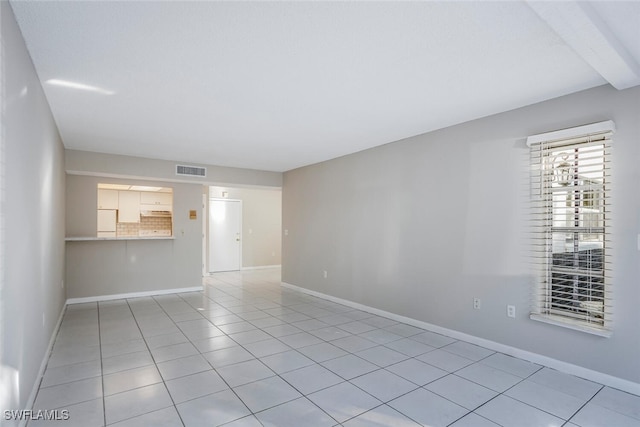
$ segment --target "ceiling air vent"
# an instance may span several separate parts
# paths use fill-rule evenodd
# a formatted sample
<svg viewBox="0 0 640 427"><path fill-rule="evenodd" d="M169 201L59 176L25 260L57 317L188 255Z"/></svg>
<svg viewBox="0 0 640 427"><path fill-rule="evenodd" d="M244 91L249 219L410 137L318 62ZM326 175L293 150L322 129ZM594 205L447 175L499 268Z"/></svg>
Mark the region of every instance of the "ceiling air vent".
<svg viewBox="0 0 640 427"><path fill-rule="evenodd" d="M206 177L206 168L202 167L189 166L183 165L176 165L176 175L185 176L189 176Z"/></svg>

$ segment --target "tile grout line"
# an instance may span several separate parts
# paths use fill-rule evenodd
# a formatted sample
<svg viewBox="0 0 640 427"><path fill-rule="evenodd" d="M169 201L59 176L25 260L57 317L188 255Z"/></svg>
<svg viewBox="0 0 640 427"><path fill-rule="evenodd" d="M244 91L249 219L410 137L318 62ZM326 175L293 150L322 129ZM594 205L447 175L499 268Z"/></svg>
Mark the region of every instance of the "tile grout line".
<svg viewBox="0 0 640 427"><path fill-rule="evenodd" d="M493 391L498 393L497 395L483 403L471 411L474 414L483 418L487 419L487 418L474 412L483 406L503 395L507 398L509 398L521 403L534 409L545 413L550 415L563 421L562 425L566 424L568 421L556 415L515 398L507 395L505 393L523 382L534 375L545 367L541 366L538 369L525 377L520 379L521 380L501 392L497 392L497 391L476 382L460 376L456 375L460 378L464 379L478 385L489 389ZM503 372L510 373L498 368L493 368ZM486 357L474 363L478 363L483 360L491 356ZM492 420L488 420L490 421L497 424L497 422ZM494 352L494 354L501 354L503 353ZM463 367L456 371L463 369L467 367ZM512 374L511 375L517 376L518 375ZM491 368L491 366L485 365Z"/></svg>
<svg viewBox="0 0 640 427"><path fill-rule="evenodd" d="M350 379L347 379L338 374L334 372L337 375L343 379L347 382L353 385L364 392L370 395L374 398L382 402L382 404L370 409L372 410L381 406L386 405L388 406L388 402L390 402L421 388L427 391L431 392L431 391L426 389L425 386L449 375L454 375L454 372L458 371L465 368L465 367L473 365L479 363L495 354L502 354L497 352L493 352L477 360L469 359L456 353L454 353L449 351L444 348L457 342L462 342L459 340L455 340L454 342L443 345L439 347L431 346L435 349L433 351L440 349L454 355L470 360L472 363L455 371L451 372L444 370L447 374L441 377L435 379L423 385L420 385L407 380L417 386L416 388L405 393L401 395L395 397L387 402L382 401L375 396L372 395L365 390L359 387L358 385L351 382L352 380L363 376L376 371L380 370L384 370L393 374L393 372L387 370L386 368L405 362L408 360L415 360L419 362L425 363L433 367L433 365L430 364L417 359L418 356L429 353L430 351L414 356L410 356L405 354L399 353L409 357L402 361L397 362L387 366L382 367L378 365L376 365L378 369L373 371L362 374ZM447 400L456 405L461 407L467 411L468 411L463 417L468 415L477 409L470 410L467 408L465 408L453 401L443 396L441 396L434 392L433 393ZM541 367L526 377L521 379L520 381L507 389L506 391L523 381L527 378L532 375L540 369L543 369ZM396 341L403 339L411 339L412 336L418 335L421 333L417 333L403 338L398 338ZM344 330L352 335L350 336L359 336L363 334L368 332L366 331L359 334L352 333L346 330ZM358 357L363 360L369 362L363 358L352 352L348 352L348 354ZM502 372L516 376L517 375L511 374L511 373L498 368L494 368ZM388 348L383 344L375 342L377 346ZM499 396L499 395L505 393L499 393L491 399L488 401L492 400ZM378 330L386 330L383 328L375 328ZM477 406L480 407L489 401L479 405ZM477 385L487 388L486 386L479 384ZM418 343L422 343L420 341L412 340ZM488 365L484 365L490 368L494 367ZM361 414L360 414L349 419L355 418ZM405 414L401 414L405 416L412 419ZM442 369L436 366L434 367L438 369ZM487 390L496 391L489 388ZM317 363L319 364L324 367L321 363ZM368 349L364 349L363 352ZM338 327L339 329L343 329ZM396 350L390 349L394 351ZM330 369L325 367L326 369ZM462 379L466 379L461 377ZM474 381L468 380L472 382ZM394 408L390 406L392 409ZM376 348L375 347L370 348ZM389 343L384 343L387 344ZM334 359L329 359L332 360Z"/></svg>
<svg viewBox="0 0 640 427"><path fill-rule="evenodd" d="M517 383L512 386L508 388L504 391L498 394L498 395L503 394L513 387L517 386L516 385L521 383L544 367L545 366L543 366L539 368L534 372L525 377L520 379ZM485 365L490 368L492 368L512 375L514 375L509 372L500 368L496 368L488 365ZM536 407L523 402L524 405L530 406L535 409L539 410L543 412L547 412ZM478 363L485 359L481 359L477 361L472 361L473 363L472 364ZM502 354L504 353L497 352L492 353L495 354ZM516 357L515 359L521 360L523 360ZM480 384L482 387L486 387L484 385ZM457 370L464 369L464 367L459 369ZM604 387L600 384L601 388L600 389ZM414 358L418 356L413 356ZM490 354L489 356L486 357L490 357ZM409 337L404 337L407 338Z"/></svg>
<svg viewBox="0 0 640 427"><path fill-rule="evenodd" d="M160 377L165 390L170 399L183 427L186 426L178 410L174 400L169 391L165 381L157 367L157 363L150 349L138 322L138 321L131 307L128 299L125 299L125 301L144 343L154 364L154 366ZM151 413L155 411L151 411L146 413L137 415L136 417L142 416ZM155 298L151 297L161 309L163 308L155 300ZM126 419L136 418L135 417L131 417ZM164 409L162 408L157 410Z"/></svg>
<svg viewBox="0 0 640 427"><path fill-rule="evenodd" d="M327 369L335 374L344 381L342 381L340 383L328 386L318 390L315 390L312 394L326 389L339 384L348 383L358 388L364 392L380 402L382 402L378 405L368 410L372 410L381 406L387 405L386 404L386 402L382 401L374 396L370 394L356 385L352 383L350 379L348 379L347 379L325 367L322 363L342 357L349 355L355 356L364 361L369 362L365 359L359 356L355 353L350 351L346 351L345 349L340 349L347 352L346 353L346 354L342 356L336 356L338 357L328 359L322 362L319 362L313 361L315 364ZM302 398L303 397L309 401L317 407L324 413L326 413L322 408L318 407L315 403L308 398L308 395L304 394L293 385L288 382L278 374L277 373L275 374L300 393ZM349 337L358 337L362 338L364 338L359 336L363 333L365 333L372 331L370 330L369 331L365 331L359 334L358 333L354 333L344 329L340 328L339 325L329 325L329 324L325 327L336 327L341 330L349 334ZM375 344L375 345L369 348L380 347L389 348L384 346L385 345L374 341L371 342ZM420 385L413 383L415 386L415 388L406 393L402 395L407 394L420 388L423 388ZM407 337L401 337L401 336L397 339L393 341L409 338L409 340L411 336L419 334L420 332L417 333L412 335L410 335ZM362 320L350 319L349 321L344 323L345 324L360 321ZM265 332L263 328L254 324L250 321L247 321L250 323L260 330L264 331ZM381 370L385 370L385 367L381 367L377 365L376 366L377 370L376 368L374 371ZM259 361L260 357L258 357L249 350L247 348L247 350L251 354ZM284 402L278 405L273 406L275 407L264 409L267 410L287 403L291 401L289 401L288 402ZM309 331L302 330L301 334L302 333L306 333L315 336ZM368 372L361 375L351 378L352 379L353 379L357 378L372 372ZM385 329L379 327L375 327L372 330L379 330L383 330ZM357 415L346 420L345 421L345 422L360 415L363 415L361 414L357 414ZM404 360L414 359L416 358L406 355L402 354L409 357L408 358ZM326 340L320 338L323 342L323 343L327 343L331 344ZM273 335L269 334L270 335L274 338L281 342L283 342L277 337L273 337ZM312 318L308 320L318 320L318 319L314 317L310 317ZM313 345L315 344L309 344L311 345L301 347L301 348L308 347ZM395 398L390 400L394 400L402 396L403 395L395 397ZM292 348L293 352L298 350L296 348ZM241 346L246 349L244 345L237 343ZM297 311L300 313L306 315L305 313ZM292 324L287 322L286 324L290 325ZM306 367L302 367L299 369L303 369ZM329 416L333 419L334 418L327 414ZM402 361L398 362L396 363L401 363ZM365 413L369 411L366 411L362 413ZM367 349L363 349L362 351L366 350ZM297 352L301 355L302 353ZM295 371L296 370L292 370L291 372ZM259 309L258 309L260 311L264 311ZM395 351L395 350L390 349L390 350ZM338 421L334 419L337 423ZM348 338L348 337L344 337L344 338ZM453 342L457 342L457 339L456 341ZM405 414L402 415L406 416ZM372 326L374 325L369 325ZM386 331L389 332L391 331ZM341 347L336 347L339 348ZM390 365L391 366L394 364ZM314 365L309 365L312 366ZM295 400L297 399L292 399Z"/></svg>
<svg viewBox="0 0 640 427"><path fill-rule="evenodd" d="M106 415L106 402L104 382L104 371L102 351L102 337L100 313L100 302L95 302L96 306L98 325L98 339L100 362L101 380L102 396L103 412L103 416L104 426L107 426Z"/></svg>
<svg viewBox="0 0 640 427"><path fill-rule="evenodd" d="M312 401L304 394L294 386L289 383L277 373L276 372L272 370L272 372L274 372L274 376L276 376L280 378L300 393L300 397L304 397L312 403L317 407L314 402ZM264 364L265 363L260 360L261 358L252 353L250 350L246 349L243 344L237 343L240 346L253 355L255 359L263 363ZM285 404L292 401L293 400L300 399L298 398L285 402L283 402L279 404L269 408L266 408L262 411L265 411ZM182 298L183 301L193 308L196 309L193 305L189 304L189 302L180 295L178 293L178 297ZM258 329L268 334L269 333L264 331L261 327L255 325L249 321L246 321L253 325ZM338 376L343 380L341 383L349 382L351 385L350 381L339 375ZM158 304L163 310L168 317L171 318L171 316L164 309L161 304ZM347 352L347 355L353 355L363 360L365 359L363 359L354 353L350 352ZM314 393L331 387L334 385L328 386L319 390L314 391ZM347 332L352 336L357 336L360 334L354 334L348 331L344 331ZM376 408L380 406L385 404L385 403L376 398L376 400L380 401L381 405L376 406ZM193 344L193 340L192 342L190 337L186 337L192 345ZM314 361L314 363L323 367L324 367L321 363L317 362ZM176 322L172 319L171 319L173 323L177 326L179 326L176 324L181 322ZM255 380L257 381L252 381L248 383L247 384L249 384L256 382L261 380ZM281 341L276 337L272 336L274 335L269 334L271 336L279 341ZM375 342L376 346L383 346L380 344ZM416 389L420 388L420 386L416 384ZM323 413L327 413L322 410L323 409L318 407ZM209 299L213 302L215 303L215 301L210 298L206 297ZM378 370L383 369L385 369L381 367L378 367ZM298 351L294 348L292 348L293 351ZM257 311L264 311L260 309L257 309ZM230 389L233 390L233 387L229 386ZM257 413L252 412L253 416ZM301 331L303 332L310 333L307 331ZM327 341L323 340L323 342L327 343ZM334 358L326 360L332 360L336 358ZM210 322L212 321L208 319L206 319ZM225 382L228 385L224 379L225 378L222 378ZM226 337L227 336L229 335L225 333ZM233 340L233 338L229 337L229 338ZM198 354L202 355L202 352ZM213 366L211 367L215 370ZM379 329L381 328L377 328L375 329ZM402 339L404 338L400 338L398 339ZM270 369L268 366L266 367ZM371 396L374 397L375 399L375 396ZM241 385L247 385L243 384ZM316 318L311 318L314 319ZM353 321L355 320L350 320ZM349 323L351 322L346 322ZM215 326L217 325L212 325ZM260 341L255 341L258 342ZM340 357L342 356L337 356ZM299 368L302 369L304 368ZM294 371L296 370L291 370ZM331 416L329 415L332 418Z"/></svg>
<svg viewBox="0 0 640 427"><path fill-rule="evenodd" d="M360 377L369 373L374 372L380 370L386 370L387 367L381 367L376 365L377 369L375 370L355 377L350 380L345 378L338 374L325 367L322 363L342 357L349 355L352 355L357 357L364 361L366 361L367 360L359 356L353 352L345 350L340 347L337 347L344 351L346 351L347 354L326 360L323 362L314 362L318 365L326 369L328 369L342 379L344 380L338 384L348 383L356 387L373 398L381 402L381 404L369 409L369 410L363 412L347 419L347 420L343 421L346 422L374 409L378 408L378 407L387 405L388 402L381 401L381 400L367 392L367 391L362 389L355 384L351 383L351 380ZM411 356L398 352L402 355L409 357L403 361L400 361L396 363L390 365L388 366L392 366L396 364L401 363L407 360L411 360L412 359L421 362L420 360L416 359L417 356ZM415 383L413 383L416 387L416 388L405 393L403 395L397 396L393 399L389 400L392 401L412 392L423 387ZM338 326L334 325L328 325L331 326L336 327L350 334L350 336L356 336L362 338L364 337L360 337L361 334L352 333L352 332L343 329ZM420 332L418 332L418 333L404 337L401 337L393 341L397 341L403 339L412 339L409 337L420 334ZM373 348L378 346L390 349L390 350L394 351L396 350L391 349L380 343L374 342L376 345L373 347L369 347ZM335 386L335 383L334 385L326 387L322 389L314 391L314 393L318 392L319 391L324 390L333 386ZM434 347L434 350L440 348L441 348L454 343L450 343L444 345L440 347ZM415 421L407 415L400 412L398 413L400 413L404 416ZM382 328L377 327L373 330L384 330L386 329ZM311 400L307 397L307 395L301 393L307 400ZM354 321L361 321L359 320L352 319L351 322L347 322L345 323L350 323ZM464 415L465 416L472 412L471 410ZM322 340L326 343L330 344L327 340ZM386 371L391 373L393 374L394 373L390 371ZM308 331L302 331L308 333L310 332ZM479 362L479 360L474 362L475 363ZM448 376L452 373L447 373ZM460 340L457 340L453 342L457 342ZM368 331L366 331L362 333L366 333ZM367 349L364 349L360 351L363 351ZM489 355L484 358L491 356ZM305 367L301 368L299 369L305 369L303 368ZM295 388L292 384L291 386ZM395 410L392 406L391 408ZM464 409L468 411L465 407ZM323 412L322 408L320 408ZM340 425L343 423L339 423ZM313 401L310 402L314 403ZM317 318L312 318L315 319ZM384 343L387 344L389 343ZM484 359L479 359L482 360ZM435 381L438 379L434 380ZM411 382L413 381L408 381ZM454 403L456 402L451 402Z"/></svg>
<svg viewBox="0 0 640 427"><path fill-rule="evenodd" d="M230 385L227 381L217 370L209 361L208 359L204 358L206 362L210 365L212 370L219 376L228 388L238 399L245 407L249 412L249 413L255 417L255 415L253 412ZM194 346L198 352L198 354L202 355L199 350L193 343L190 338L185 335L190 344ZM212 393L192 399L190 400L194 400L196 399L214 394L218 393ZM186 302L189 305L187 301L178 294L176 294L179 298ZM231 339L239 345L241 345L226 334L224 335ZM213 326L217 328L209 319L207 319L211 324ZM179 328L177 324L171 319L175 326ZM247 416L238 418L239 419L245 418ZM232 419L230 422L237 421ZM269 369L269 366L264 365ZM205 296L206 298L210 299L209 297ZM258 420L261 424L263 423ZM216 301L210 300L214 302ZM169 316L168 314L167 312L167 316ZM164 312L164 307L163 310Z"/></svg>
<svg viewBox="0 0 640 427"><path fill-rule="evenodd" d="M603 390L604 390L605 386L601 384L600 383L601 386L596 393L595 393L577 410L566 420L565 424L571 422L572 419L589 403ZM618 411L613 411L616 412Z"/></svg>
<svg viewBox="0 0 640 427"><path fill-rule="evenodd" d="M244 405L248 410L250 415L246 415L237 419L236 420L242 419L248 417L253 417L262 425L262 421L258 420L256 414L273 409L291 402L304 396L306 402L310 402L324 414L335 420L332 416L328 414L320 407L310 400L308 396L336 385L336 384L317 390L312 393L306 394L302 393L286 380L282 376L282 375L312 366L317 366L327 369L322 363L349 355L355 356L364 361L370 362L366 359L360 356L354 351L349 351L337 346L330 341L317 336L312 333L315 329L286 334L279 337L275 336L268 332L262 327L242 317L242 313L247 313L241 310L239 314L228 308L247 306L254 308L256 313L260 312L284 322L280 325L271 325L274 326L290 326L295 328L294 324L289 321L284 320L266 311L277 309L271 305L277 305L283 309L292 310L305 316L304 308L309 309L313 314L309 320L314 320L323 321L317 316L330 318L331 314L327 315L325 311L331 311L329 306L318 304L316 300L308 300L300 299L296 300L293 296L289 299L279 295L270 288L261 292L256 287L255 283L247 281L235 285L228 281L232 279L230 276L225 276L225 280L220 280L219 288L214 285L205 285L205 288L210 289L211 295L206 295L207 290L199 292L200 296L204 296L208 300L242 320L233 321L219 325L214 324L212 319L220 316L206 317L199 312L194 304L196 303L196 298L190 298L189 294L197 295L197 292L189 293L175 293L176 299L186 304L190 310L196 310L202 318L207 320L209 324L219 329L223 336L230 339L247 352L268 369L274 373L274 376L279 378L299 393L301 396L255 412L249 408L224 378L220 376L216 369L204 355L210 352L202 352L198 347L194 348L197 352L192 356L199 356L203 358L211 369L218 374L225 384ZM486 420L486 418L474 412L479 408L487 404L502 395L508 398L511 398L527 406L539 411L561 419L562 417L552 414L533 405L507 395L510 390L527 380L545 367L540 365L536 370L525 376L516 375L508 370L483 363L489 358L496 354L504 354L500 352L492 352L492 353L477 360L469 359L470 364L452 371L443 368L445 375L435 379L423 385L419 385L410 381L408 381L416 385L416 388L405 393L395 397L387 402L383 401L372 395L371 396L382 403L359 414L347 419L343 422L349 421L377 408L386 405L390 402L403 396L411 393L421 388L440 396L438 393L430 391L426 387L432 383L450 375L454 375L465 380L489 389L486 385L477 382L460 376L458 372L470 366L479 365L507 374L519 377L518 381L501 392L497 392L495 396L472 410L462 407L468 412L457 420L452 421L454 423L467 416L472 413ZM259 357L254 353L245 347L245 345L256 343L264 340L260 340L242 344L236 341L219 326L230 325L241 322L245 322L255 328L255 330L260 331L271 337L265 339L274 339L290 348L290 350L285 350ZM403 355L406 359L385 366L376 365L374 371L366 372L348 380L334 372L342 380L339 384L346 382L354 386L368 395L371 394L350 381L371 373L382 370L396 374L387 370L387 368L412 359L436 368L441 369L436 365L423 361L417 358L433 351L441 349L446 352L466 359L466 357L452 351L447 350L446 347L457 342L465 342L462 340L456 340L452 343L447 344L439 347L432 346L431 350L413 356L386 346L391 343L403 340L410 340L418 344L428 345L419 340L412 338L416 335L420 335L421 331L408 336L400 335L394 340L382 343L376 341L372 341L374 348L378 347L395 351ZM287 351L293 351L306 357L312 361L312 365L305 366L278 374L262 360L268 357L277 355ZM99 303L96 303L96 308L98 320L98 340L100 355L101 383L102 388L103 416L103 420L106 426L106 405L104 367L102 352L103 346L102 339L108 336L103 336L101 326L104 320L109 323L107 318L102 319L101 314L105 315L109 314L109 307L101 307ZM346 353L342 356L338 356L319 362L310 358L299 350L319 344L328 344L337 348ZM310 344L300 347L291 347L279 338L299 333L310 334L322 341L316 344ZM183 335L189 344L195 347L194 342L198 341L185 333L179 326L181 322L175 321L169 314L167 310L172 308L167 305L173 300L159 301L151 297L155 305L163 315L167 316L173 326L178 328L178 332ZM158 371L158 363L153 355L146 339L138 322L138 318L133 310L133 306L130 304L129 299L122 298L127 304L129 311L132 315L145 346L150 355L154 365L153 365ZM370 332L381 331L394 332L386 329L389 325L383 327L372 325L375 329L357 334L341 328L337 325L332 324L328 324L324 327L335 327L349 334L349 337L357 337L363 339L368 339L362 335ZM574 417L600 393L606 388L602 384L596 383L600 388L566 420L564 420L563 425L567 425ZM160 374L161 379L166 390L173 404L174 409L177 411L177 407L175 402L169 391L164 377ZM350 318L348 322L342 324L365 321L354 314L356 319ZM214 298L219 297L225 300L223 304L219 304ZM393 409L403 416L412 419L406 413ZM340 311L334 311L334 315L342 315L346 312ZM169 361L181 359L188 356L180 356L169 360ZM148 412L127 419L135 418L150 413ZM179 412L177 413L183 425L185 424ZM454 401L442 396L445 399L457 405ZM251 287L246 291L240 291L245 287ZM231 366L242 362L237 362L224 366ZM181 378L191 375L195 375L199 373L183 375ZM203 396L196 397L195 399L216 393L210 393ZM250 384L261 380L255 380L246 384ZM42 379L38 389L38 392L41 389ZM185 318L182 322L188 322L189 320ZM505 364L504 367L508 368L510 364ZM348 311L356 312L357 310L353 309ZM234 319L220 319L225 321ZM421 348L414 348L417 352ZM523 360L516 357L513 358L517 360ZM233 423L235 420L233 420L226 423ZM357 350L360 351L366 351L367 349ZM211 352L216 351L220 349L214 349ZM520 372L517 368L514 372ZM258 321L264 318L257 318ZM222 305L228 302L228 305ZM266 329L271 326L265 326ZM60 328L59 335L62 328Z"/></svg>
<svg viewBox="0 0 640 427"><path fill-rule="evenodd" d="M259 361L265 366L273 372L275 376L279 378L283 381L288 385L298 392L301 396L296 398L273 406L257 412L253 412L250 408L246 407L256 419L262 424L262 423L256 416L256 414L265 411L272 409L290 402L301 398L304 398L316 407L323 413L330 417L333 420L339 424L342 424L336 420L331 415L326 412L316 404L312 400L308 398L308 395L304 393L300 390L296 388L293 384L290 383L284 378L279 374L271 369L270 367L260 360L262 358L257 357L249 350L244 347L244 345L237 343L238 345L247 351L254 356L255 359ZM244 405L244 401L240 398L235 391L219 373L218 373L225 383L243 403ZM217 372L216 368L212 366L206 358L205 359L211 366L213 370ZM320 363L312 360L316 365L323 366ZM279 341L277 337L272 336L273 335L269 334L272 338L276 339ZM247 383L248 384L250 384L261 380L257 380ZM260 330L264 332L264 330L261 327L256 327ZM323 390L333 386L329 386L322 389L320 390ZM237 387L244 385L246 385L247 384L242 384ZM293 349L291 350L297 351L297 349ZM321 391L317 389L314 393L318 391ZM346 380L342 381L345 382L349 382ZM303 369L306 367L303 367L299 369ZM229 337L229 338L233 340L233 338ZM302 353L297 352L301 355ZM292 370L291 372L295 371L296 370ZM237 363L241 363L243 362L239 362ZM226 366L230 366L232 365L228 365ZM312 366L314 365L310 365L308 366ZM214 302L216 301L211 300ZM268 332L265 332L266 333L268 334Z"/></svg>
<svg viewBox="0 0 640 427"><path fill-rule="evenodd" d="M281 352L275 353L271 355L262 356L262 357L257 356L248 349L242 344L234 340L238 346L242 347L246 351L253 356L254 359L260 362L267 368L271 370L275 374L264 379L276 377L280 379L295 390L300 394L300 396L290 400L286 401L265 409L255 412L251 411L251 409L247 408L256 419L262 424L262 423L256 416L258 413L273 409L277 407L291 402L299 399L303 398L318 408L318 409L338 423L338 421L336 420L319 407L304 394L293 385L291 384L284 378L280 374L276 372L267 365L260 359L289 351L295 351L305 357L302 353L298 352L296 348L290 347L290 350L285 350ZM253 323L249 320L243 319L243 321L249 323L254 326L258 330L264 332L270 336L271 336L271 339L275 339L280 342L288 346L286 343L282 342L279 338L272 335L267 332L261 327ZM256 380L248 383L235 386L238 387L250 384L257 382L262 380ZM225 379L221 375L221 377L229 387L235 394L235 390L227 383ZM244 344L250 344L263 341L267 341L263 340L254 341L249 343ZM238 363L234 363L224 366L231 366L244 362L236 362ZM231 337L223 331L222 331L227 337L233 340L233 338ZM260 311L269 314L262 310L256 307L256 311ZM319 365L321 363L316 362L312 360L314 363ZM216 368L211 365L212 368L217 372ZM292 372L296 369L289 371L286 372ZM213 324L210 319L206 319L208 320ZM298 369L302 369L306 367L302 367ZM241 323L239 322L231 322L234 323ZM238 398L242 401L239 395ZM285 322L284 324L290 324ZM305 331L300 330L304 333ZM332 387L329 386L325 388ZM214 326L218 326L214 324ZM241 317L240 315L237 316ZM309 365L307 366L313 366Z"/></svg>

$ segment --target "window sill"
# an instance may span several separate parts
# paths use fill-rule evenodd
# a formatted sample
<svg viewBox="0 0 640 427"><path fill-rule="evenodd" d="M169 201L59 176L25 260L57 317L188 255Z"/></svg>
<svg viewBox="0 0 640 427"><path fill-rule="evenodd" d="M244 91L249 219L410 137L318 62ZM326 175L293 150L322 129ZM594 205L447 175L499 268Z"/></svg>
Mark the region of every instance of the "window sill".
<svg viewBox="0 0 640 427"><path fill-rule="evenodd" d="M545 315L535 314L530 314L530 319L537 321L570 329L606 338L611 337L613 331L609 330L586 326L586 325L563 318Z"/></svg>

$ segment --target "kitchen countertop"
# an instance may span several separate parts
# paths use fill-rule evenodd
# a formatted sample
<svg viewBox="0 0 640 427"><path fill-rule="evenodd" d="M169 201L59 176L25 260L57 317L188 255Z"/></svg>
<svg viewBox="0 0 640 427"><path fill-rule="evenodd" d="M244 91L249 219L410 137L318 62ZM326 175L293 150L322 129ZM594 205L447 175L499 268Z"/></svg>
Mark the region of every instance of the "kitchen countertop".
<svg viewBox="0 0 640 427"><path fill-rule="evenodd" d="M101 241L120 241L143 240L175 240L175 236L144 236L140 237L66 237L65 241Z"/></svg>

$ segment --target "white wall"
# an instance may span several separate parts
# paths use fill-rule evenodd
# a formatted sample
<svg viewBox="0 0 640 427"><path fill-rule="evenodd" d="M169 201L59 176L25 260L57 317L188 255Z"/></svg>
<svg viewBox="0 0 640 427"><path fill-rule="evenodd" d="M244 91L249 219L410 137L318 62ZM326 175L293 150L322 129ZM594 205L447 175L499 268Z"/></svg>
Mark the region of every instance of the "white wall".
<svg viewBox="0 0 640 427"><path fill-rule="evenodd" d="M316 291L587 368L635 383L640 383L640 309L640 255L636 241L640 228L640 119L640 88L620 91L604 86L437 131L285 173L283 187L283 228L290 233L283 238L283 281ZM619 130L614 136L614 271L614 295L615 313L613 337L603 338L530 320L528 316L532 277L527 258L526 216L529 173L526 136L610 119L615 121ZM517 319L506 318L506 304L516 305ZM472 310L472 299L482 298L482 310ZM323 279L322 270L328 270L328 279Z"/></svg>
<svg viewBox="0 0 640 427"><path fill-rule="evenodd" d="M3 186L2 209L4 236L2 242L3 264L0 302L0 409L20 409L26 407L54 329L63 309L65 290L61 287L64 276L65 193L64 150L54 121L25 45L8 2L0 1L1 22L2 106L2 180Z"/></svg>
<svg viewBox="0 0 640 427"><path fill-rule="evenodd" d="M209 197L222 198L222 192L227 192L229 199L243 200L242 225L242 268L281 265L281 257L282 191L277 189L244 188L211 186L209 190Z"/></svg>

